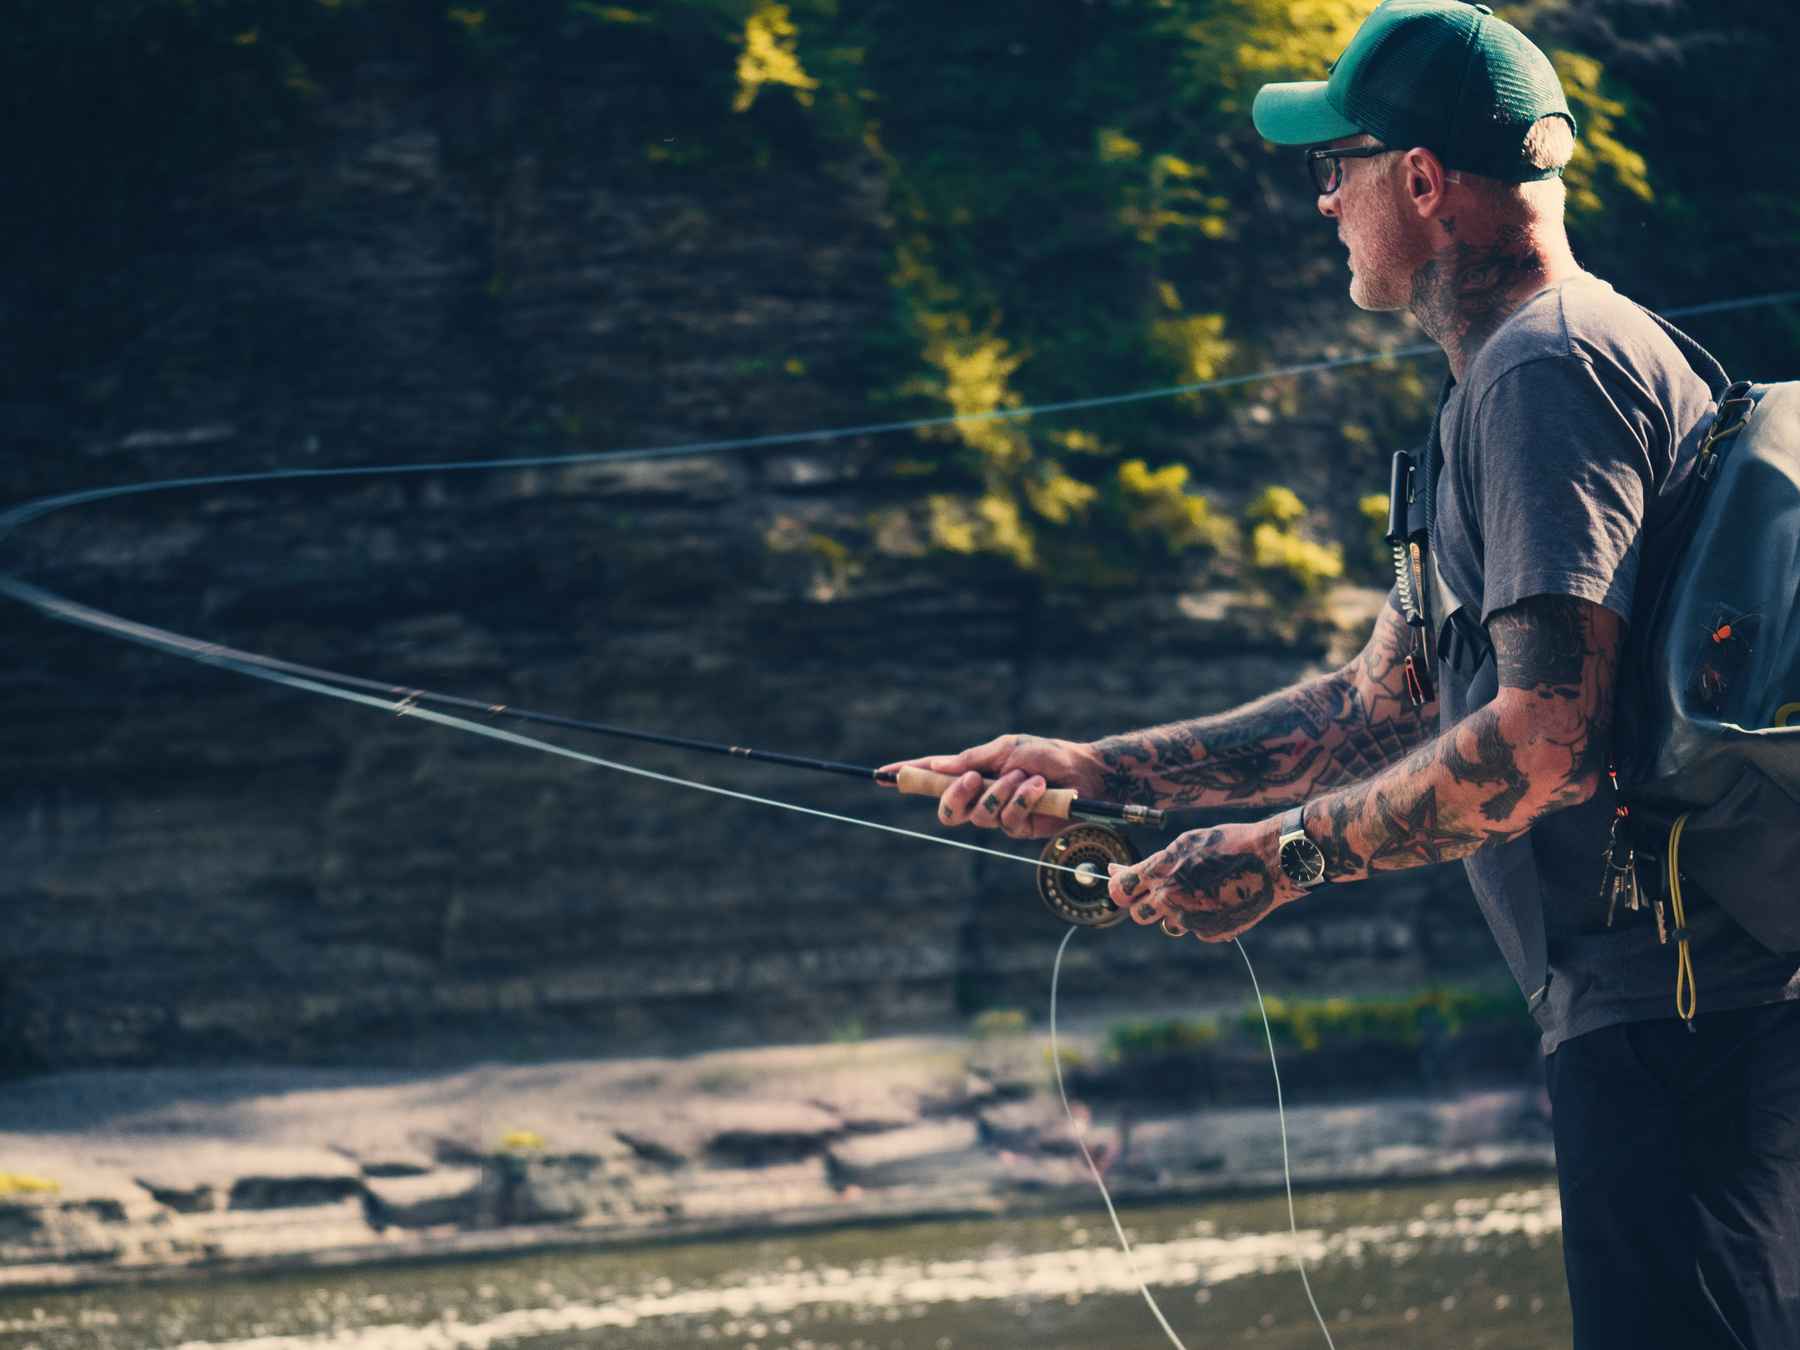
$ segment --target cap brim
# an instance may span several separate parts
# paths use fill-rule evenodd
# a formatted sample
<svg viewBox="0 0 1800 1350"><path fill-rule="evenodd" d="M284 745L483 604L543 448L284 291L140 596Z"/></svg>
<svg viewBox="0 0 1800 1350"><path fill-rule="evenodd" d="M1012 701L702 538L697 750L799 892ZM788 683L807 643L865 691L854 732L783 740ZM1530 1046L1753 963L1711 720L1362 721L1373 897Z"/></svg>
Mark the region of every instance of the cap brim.
<svg viewBox="0 0 1800 1350"><path fill-rule="evenodd" d="M1252 118L1257 131L1266 139L1280 145L1314 145L1362 133L1363 129L1338 112L1326 99L1327 81L1267 84L1258 91L1253 103Z"/></svg>

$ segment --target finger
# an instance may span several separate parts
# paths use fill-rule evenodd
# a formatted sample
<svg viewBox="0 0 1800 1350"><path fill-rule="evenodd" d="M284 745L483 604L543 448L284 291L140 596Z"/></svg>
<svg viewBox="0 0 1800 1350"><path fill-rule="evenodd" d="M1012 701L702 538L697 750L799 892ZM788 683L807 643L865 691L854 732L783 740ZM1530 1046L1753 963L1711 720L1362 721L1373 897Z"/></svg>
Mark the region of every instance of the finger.
<svg viewBox="0 0 1800 1350"><path fill-rule="evenodd" d="M1109 867L1109 897L1118 909L1128 911L1142 898L1139 893L1144 885L1144 879L1137 867L1113 862Z"/></svg>
<svg viewBox="0 0 1800 1350"><path fill-rule="evenodd" d="M1002 775L982 794L972 810L970 818L974 824L987 828L999 827L1001 813L1011 801L1018 788L1028 776L1021 770L1012 770Z"/></svg>
<svg viewBox="0 0 1800 1350"><path fill-rule="evenodd" d="M1030 837L1033 833L1031 818L1037 803L1048 789L1048 784L1043 777L1034 775L1023 780L1000 812L1000 825L1005 833L1013 837Z"/></svg>
<svg viewBox="0 0 1800 1350"><path fill-rule="evenodd" d="M1109 896L1116 907L1124 911L1139 925L1155 923L1174 916L1175 911L1165 903L1158 886L1148 874L1151 865L1159 854L1130 868L1121 864L1110 864Z"/></svg>
<svg viewBox="0 0 1800 1350"><path fill-rule="evenodd" d="M1170 917L1171 913L1160 900L1153 895L1148 895L1138 900L1131 905L1128 912L1133 921L1142 926L1162 923Z"/></svg>
<svg viewBox="0 0 1800 1350"><path fill-rule="evenodd" d="M939 818L946 825L956 826L968 823L972 812L983 789L983 780L979 772L969 771L959 776L953 784L945 790L940 799Z"/></svg>
<svg viewBox="0 0 1800 1350"><path fill-rule="evenodd" d="M921 766L938 773L957 775L973 770L984 774L995 772L1004 765L1010 746L1015 738L1011 735L1005 735L952 755L929 756L919 762Z"/></svg>

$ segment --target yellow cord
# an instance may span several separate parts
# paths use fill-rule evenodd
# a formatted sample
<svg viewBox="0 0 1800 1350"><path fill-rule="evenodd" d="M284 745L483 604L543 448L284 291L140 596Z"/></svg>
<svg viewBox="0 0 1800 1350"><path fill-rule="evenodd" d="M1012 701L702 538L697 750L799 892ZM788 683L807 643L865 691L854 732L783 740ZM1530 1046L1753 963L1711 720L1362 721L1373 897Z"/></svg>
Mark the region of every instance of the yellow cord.
<svg viewBox="0 0 1800 1350"><path fill-rule="evenodd" d="M1686 923L1678 865L1679 841L1689 814L1684 813L1675 820L1670 833L1667 862L1668 880L1674 920L1678 936L1677 975L1675 1001L1678 1014L1691 1024L1697 1010L1697 993L1689 941L1685 935Z"/></svg>

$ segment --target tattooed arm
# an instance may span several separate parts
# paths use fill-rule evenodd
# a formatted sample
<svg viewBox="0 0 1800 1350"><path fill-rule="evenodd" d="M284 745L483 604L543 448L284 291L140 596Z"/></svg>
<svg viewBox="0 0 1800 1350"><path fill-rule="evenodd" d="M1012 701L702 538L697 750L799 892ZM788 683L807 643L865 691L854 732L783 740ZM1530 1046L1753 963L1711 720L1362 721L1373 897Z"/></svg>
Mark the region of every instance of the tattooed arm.
<svg viewBox="0 0 1800 1350"><path fill-rule="evenodd" d="M1494 614L1487 625L1501 688L1493 701L1375 777L1326 794L1308 805L1306 831L1325 853L1327 877L1337 882L1461 857L1488 844L1520 837L1541 817L1589 798L1599 788L1610 738L1613 691L1623 621L1601 606L1568 597L1540 595ZM1305 894L1280 872L1276 858L1277 823L1272 821L1188 832L1152 858L1114 872L1111 897L1142 924L1166 919L1208 941L1235 937L1276 908Z"/></svg>
<svg viewBox="0 0 1800 1350"><path fill-rule="evenodd" d="M1562 596L1539 596L1499 611L1488 623L1500 688L1495 699L1385 773L1322 798L1308 812L1308 828L1326 853L1328 878L1339 880L1462 857L1487 844L1519 838L1542 816L1592 797L1601 781L1610 740L1615 675L1623 624L1616 614L1590 602Z"/></svg>
<svg viewBox="0 0 1800 1350"><path fill-rule="evenodd" d="M1426 740L1437 729L1437 705L1414 708L1405 691L1402 673L1410 636L1397 599L1391 592L1368 645L1357 659L1344 668L1219 715L1104 739L1091 747L1101 769L1100 797L1159 806L1290 805L1305 801L1328 788L1369 778Z"/></svg>
<svg viewBox="0 0 1800 1350"><path fill-rule="evenodd" d="M1291 805L1308 800L1327 788L1368 778L1426 740L1438 724L1436 703L1415 709L1406 694L1402 674L1410 634L1396 599L1391 593L1367 648L1346 667L1224 714L1087 743L1008 734L953 756L931 756L884 766L887 770L913 765L957 778L940 799L939 818L948 826L969 823L1023 837L1053 835L1068 822L1034 812L1035 805L1049 787L1070 787L1091 798L1158 806Z"/></svg>

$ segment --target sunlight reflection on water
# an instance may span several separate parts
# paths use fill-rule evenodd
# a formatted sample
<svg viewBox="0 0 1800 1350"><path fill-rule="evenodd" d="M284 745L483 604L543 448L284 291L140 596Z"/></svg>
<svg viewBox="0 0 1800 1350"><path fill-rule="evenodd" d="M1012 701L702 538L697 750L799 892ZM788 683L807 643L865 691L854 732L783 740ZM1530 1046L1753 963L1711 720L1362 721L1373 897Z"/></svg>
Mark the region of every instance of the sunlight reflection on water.
<svg viewBox="0 0 1800 1350"><path fill-rule="evenodd" d="M0 1302L0 1349L9 1350L572 1350L579 1347L733 1350L1040 1350L1166 1346L1144 1307L1129 1266L1091 1214L1011 1221L942 1223L620 1252L550 1255L428 1268L222 1281L175 1290L123 1289ZM1566 1301L1560 1285L1560 1216L1554 1184L1536 1180L1324 1193L1301 1197L1301 1246L1339 1346L1545 1348L1568 1343ZM1128 1211L1125 1216L1143 1272L1189 1344L1252 1343L1261 1348L1323 1345L1294 1275L1294 1243L1277 1199L1262 1198Z"/></svg>

